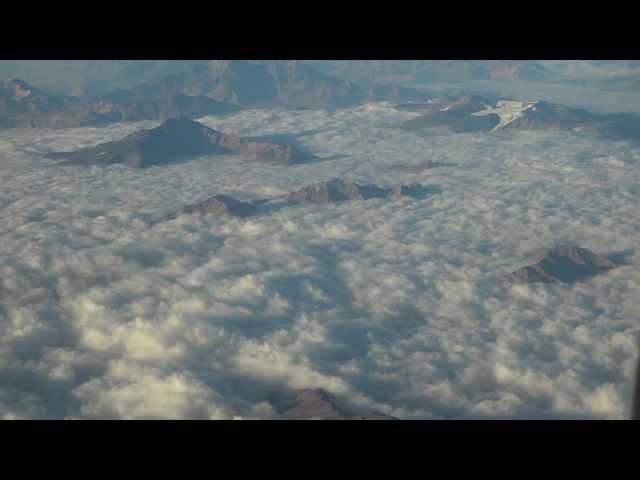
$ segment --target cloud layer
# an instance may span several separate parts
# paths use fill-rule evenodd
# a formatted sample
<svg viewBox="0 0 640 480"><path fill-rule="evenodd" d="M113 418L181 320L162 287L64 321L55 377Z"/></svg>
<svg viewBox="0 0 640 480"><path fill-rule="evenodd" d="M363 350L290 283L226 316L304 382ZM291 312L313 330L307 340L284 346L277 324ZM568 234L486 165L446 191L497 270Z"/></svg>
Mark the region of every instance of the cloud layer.
<svg viewBox="0 0 640 480"><path fill-rule="evenodd" d="M313 164L285 167L255 164L236 157L211 156L175 165L138 170L123 166L61 167L41 157L44 149L69 150L119 138L149 123L58 131L8 131L0 134L0 178L0 412L1 418L256 418L273 414L272 395L285 389L322 388L358 405L404 418L625 418L629 413L640 308L635 300L640 287L637 218L640 148L628 143L601 142L573 134L541 132L499 132L494 134L420 135L392 128L415 115L379 103L337 112L245 111L227 118L209 117L202 121L213 128L239 135L290 134L321 158ZM247 220L185 215L159 222L164 214L219 192L244 200L280 194L333 177L385 186L413 181L441 187L441 192L419 200L372 200L339 205L294 207ZM598 253L630 251L631 264L580 285L503 285L498 278L529 262L531 252L559 241L572 241ZM411 175L393 166L436 160L451 165Z"/></svg>

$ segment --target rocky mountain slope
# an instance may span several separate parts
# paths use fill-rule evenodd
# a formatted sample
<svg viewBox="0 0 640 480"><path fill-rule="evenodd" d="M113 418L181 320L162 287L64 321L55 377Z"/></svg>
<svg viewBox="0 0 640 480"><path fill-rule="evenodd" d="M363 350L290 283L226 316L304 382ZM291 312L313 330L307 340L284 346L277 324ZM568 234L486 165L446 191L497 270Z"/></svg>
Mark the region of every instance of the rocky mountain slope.
<svg viewBox="0 0 640 480"><path fill-rule="evenodd" d="M348 107L374 100L388 100L399 101L405 98L423 98L422 94L409 88L395 87L373 84L361 84L319 72L305 62L292 60L287 61L254 62L242 60L224 60L195 65L183 71L141 84L125 92L131 101L152 101L169 96L183 95L204 96L218 101L231 103L246 108L266 108L270 107L327 109ZM113 101L114 98L126 94L121 91L105 97L105 101Z"/></svg>
<svg viewBox="0 0 640 480"><path fill-rule="evenodd" d="M110 164L119 163L139 168L167 164L181 159L213 154L234 154L241 155L252 161L287 165L304 162L312 157L293 146L263 141L257 141L226 134L209 128L202 124L185 118L180 119L169 119L156 128L138 131L120 140L70 152L52 152L47 155L48 158L66 160L65 164L85 165L96 164Z"/></svg>
<svg viewBox="0 0 640 480"><path fill-rule="evenodd" d="M214 100L210 98L185 95L171 95L144 100L138 100L124 93L96 101L85 98L71 97L61 97L50 94L18 79L0 81L0 129L13 128L72 128L88 126L102 126L119 122L128 122L148 120L161 120L180 117L197 118L208 115L235 113L239 108L235 105Z"/></svg>
<svg viewBox="0 0 640 480"><path fill-rule="evenodd" d="M457 133L470 132L485 132L506 129L541 130L567 130L590 133L611 140L640 140L640 115L628 113L612 114L596 113L543 101L530 102L509 100L498 100L484 96L468 95L455 100L439 99L422 105L422 111L418 105L400 105L399 108L420 111L424 114L401 124L401 128L411 130L419 130L436 127L446 127Z"/></svg>
<svg viewBox="0 0 640 480"><path fill-rule="evenodd" d="M378 412L362 413L358 414L338 400L336 397L325 391L320 389L304 389L296 391L280 405L280 411L276 419L283 420L398 420L398 418Z"/></svg>
<svg viewBox="0 0 640 480"><path fill-rule="evenodd" d="M605 256L598 255L586 249L577 246L560 244L540 253L533 259L533 264L520 268L509 275L508 279L517 283L554 283L558 282L571 283L585 280L595 275L606 272L618 266L610 259Z"/></svg>
<svg viewBox="0 0 640 480"><path fill-rule="evenodd" d="M370 184L360 184L346 181L339 178L331 178L330 180L312 184L292 192L287 195L286 200L293 203L310 203L323 205L351 201L364 200L378 198L392 198L396 199L402 197L422 198L429 193L429 188L419 184L403 185L397 185L390 188L383 188Z"/></svg>
<svg viewBox="0 0 640 480"><path fill-rule="evenodd" d="M208 214L238 217L248 217L254 214L256 210L254 205L250 203L237 200L232 197L226 195L218 194L204 200L185 207L184 212L191 214L195 213L202 214Z"/></svg>

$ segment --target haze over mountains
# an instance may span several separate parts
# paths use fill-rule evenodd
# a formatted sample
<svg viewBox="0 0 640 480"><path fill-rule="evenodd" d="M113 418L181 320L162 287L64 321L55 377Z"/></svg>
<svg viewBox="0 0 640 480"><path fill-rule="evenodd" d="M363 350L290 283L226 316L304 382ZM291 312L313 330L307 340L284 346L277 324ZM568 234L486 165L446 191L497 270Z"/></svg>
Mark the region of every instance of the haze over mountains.
<svg viewBox="0 0 640 480"><path fill-rule="evenodd" d="M225 60L193 65L185 71L143 83L129 89L114 92L104 97L105 101L155 101L160 98L182 95L211 98L218 101L231 103L244 108L271 108L275 107L301 109L313 108L320 109L344 108L371 101L396 101L424 98L424 93L407 87L387 86L373 82L354 82L334 76L321 73L302 61L283 61L255 62L236 60Z"/></svg>
<svg viewBox="0 0 640 480"><path fill-rule="evenodd" d="M236 112L239 108L234 105L213 100L209 98L183 95L168 96L138 101L132 99L128 101L122 98L115 98L111 101L100 100L96 101L74 97L59 97L45 92L17 79L0 81L0 128L73 128L87 126L102 126L114 123L182 117L196 118L208 115L226 114Z"/></svg>
<svg viewBox="0 0 640 480"><path fill-rule="evenodd" d="M0 79L19 78L55 95L62 96L98 97L118 89L130 87L145 81L183 70L202 61L124 60L0 60Z"/></svg>
<svg viewBox="0 0 640 480"><path fill-rule="evenodd" d="M519 101L474 95L435 98L426 92L398 83L372 82L366 79L352 81L315 70L310 62L296 61L253 62L241 60L204 62L185 62L184 69L94 98L62 97L55 96L17 79L6 80L0 83L0 128L33 127L58 128L105 125L115 123L183 117L191 118L232 113L244 108L334 109L350 107L372 101L389 101L401 104L399 108L422 111L424 115L405 123L402 128L417 129L446 126L456 132L481 132L505 128L542 129L568 129L588 131L613 140L636 140L640 139L639 114L601 114L544 101ZM428 71L445 72L448 68L467 72L481 70L490 79L498 78L544 77L551 66L533 62L437 62L423 67ZM375 68L376 62L365 62L366 68ZM405 62L407 68L416 68L417 63ZM358 68L358 62L348 62L349 68Z"/></svg>
<svg viewBox="0 0 640 480"><path fill-rule="evenodd" d="M227 114L242 108L343 108L374 100L388 100L395 101L424 98L422 93L408 88L356 83L318 72L304 62L294 61L276 61L265 64L237 60L233 61L213 61L189 65L186 70L159 77L129 88L116 90L96 98L86 98L50 95L18 79L4 80L0 86L0 128L32 127L63 128L147 120L161 120L173 117L199 118L206 115Z"/></svg>
<svg viewBox="0 0 640 480"><path fill-rule="evenodd" d="M477 80L511 81L516 80L538 80L560 76L561 72L548 63L528 61L495 61L473 60L469 61L457 60L447 61L443 60L431 61L426 60L406 61L370 61L364 60L347 62L333 61L312 61L314 66L327 72L356 80L361 80L374 77L389 82L422 82L426 83L447 82L457 82Z"/></svg>
<svg viewBox="0 0 640 480"><path fill-rule="evenodd" d="M516 81L589 85L615 90L633 88L625 83L638 77L638 63L631 61L535 61L473 60L469 61L421 60L356 60L348 61L308 60L303 62L321 72L358 82L367 82L373 79L381 83L411 84L420 82L429 83L457 83L483 80L503 83ZM67 61L50 60L44 61L22 61L0 60L0 78L17 77L59 96L101 96L119 89L127 89L144 82L187 70L191 67L206 64L205 60L191 61L133 60ZM267 61L258 61L254 63L270 63Z"/></svg>

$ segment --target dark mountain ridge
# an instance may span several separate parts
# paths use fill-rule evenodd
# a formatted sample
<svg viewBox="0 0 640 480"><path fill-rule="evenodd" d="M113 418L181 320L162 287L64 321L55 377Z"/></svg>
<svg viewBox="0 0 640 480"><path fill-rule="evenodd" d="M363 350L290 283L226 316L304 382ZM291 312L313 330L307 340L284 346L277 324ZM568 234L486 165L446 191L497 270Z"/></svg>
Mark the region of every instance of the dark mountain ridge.
<svg viewBox="0 0 640 480"><path fill-rule="evenodd" d="M293 392L284 399L280 401L277 410L279 415L274 419L285 420L398 420L398 418L378 412L356 412L354 408L346 404L333 395L321 389L301 389Z"/></svg>
<svg viewBox="0 0 640 480"><path fill-rule="evenodd" d="M67 164L82 165L119 163L139 168L167 164L182 158L190 158L204 155L227 154L236 154L241 155L253 161L287 165L301 163L313 157L291 145L282 145L270 142L253 141L216 131L202 124L186 118L168 119L156 128L138 131L120 140L102 144L69 152L51 152L46 157L54 159L65 159Z"/></svg>
<svg viewBox="0 0 640 480"><path fill-rule="evenodd" d="M126 92L117 93L107 98L95 101L87 98L75 97L61 97L50 94L18 79L0 81L0 128L75 128L89 126L101 126L121 122L131 122L147 120L160 120L179 117L198 118L203 116L233 113L239 110L237 106L229 103L219 102L210 98L184 95L176 95L137 100Z"/></svg>
<svg viewBox="0 0 640 480"><path fill-rule="evenodd" d="M620 265L606 256L598 255L586 249L573 245L557 244L550 249L541 252L533 258L533 264L521 268L508 275L508 279L517 283L572 283L586 280L595 275L606 272Z"/></svg>
<svg viewBox="0 0 640 480"><path fill-rule="evenodd" d="M455 133L474 132L485 132L503 129L580 131L593 134L604 139L640 141L640 115L632 113L597 113L544 101L526 102L510 100L498 100L486 96L469 95L451 101L441 98L423 105L409 104L399 105L397 108L415 110L424 114L400 124L400 128L411 130L419 130L436 127L447 127Z"/></svg>

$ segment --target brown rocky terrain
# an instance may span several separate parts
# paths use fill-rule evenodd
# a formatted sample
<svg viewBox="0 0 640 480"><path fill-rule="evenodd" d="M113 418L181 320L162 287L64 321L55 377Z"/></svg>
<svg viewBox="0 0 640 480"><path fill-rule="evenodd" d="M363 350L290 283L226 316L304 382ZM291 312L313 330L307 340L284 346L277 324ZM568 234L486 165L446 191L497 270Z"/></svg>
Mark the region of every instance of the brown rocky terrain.
<svg viewBox="0 0 640 480"><path fill-rule="evenodd" d="M208 214L238 217L249 217L255 213L255 208L253 204L246 202L239 201L226 195L217 194L203 201L185 207L184 212L189 213Z"/></svg>
<svg viewBox="0 0 640 480"><path fill-rule="evenodd" d="M284 420L397 420L399 419L379 412L374 412L362 414L357 414L349 407L341 404L336 397L321 389L303 389L295 391L291 397L280 407L280 411L277 419Z"/></svg>
<svg viewBox="0 0 640 480"><path fill-rule="evenodd" d="M261 108L278 107L300 109L310 108L327 109L350 107L374 100L398 101L425 97L420 92L405 87L357 83L319 72L305 62L293 60L281 61L255 62L243 60L214 60L209 62L192 66L184 71L143 83L125 91L118 92L117 96L121 97L126 95L129 101L152 101L169 96L183 95L202 96L222 102L230 103L246 108ZM109 101L114 101L114 95L104 97Z"/></svg>
<svg viewBox="0 0 640 480"><path fill-rule="evenodd" d="M256 141L230 135L211 129L202 124L186 118L169 119L156 128L138 131L120 140L70 152L51 152L47 156L54 159L65 159L67 164L83 165L119 163L139 168L167 164L181 159L214 154L234 154L241 155L252 161L286 165L301 163L311 158L311 156L295 147L262 141Z"/></svg>
<svg viewBox="0 0 640 480"><path fill-rule="evenodd" d="M332 179L307 186L299 190L290 193L287 198L289 201L321 204L325 204L374 198L384 198L388 196L390 192L386 189L380 188L374 185L360 185L356 183L347 182L338 178L332 178Z"/></svg>
<svg viewBox="0 0 640 480"><path fill-rule="evenodd" d="M203 116L233 113L239 109L236 105L217 101L211 98L185 95L167 95L151 99L138 100L125 93L114 94L107 98L95 101L86 98L72 97L62 97L49 94L18 79L0 80L0 128L74 128L88 126L102 126L114 123L148 120L161 120L177 117L199 118Z"/></svg>
<svg viewBox="0 0 640 480"><path fill-rule="evenodd" d="M571 283L585 280L595 275L607 272L619 265L606 256L598 255L586 249L577 246L560 244L540 253L534 257L533 264L521 268L508 275L508 279L517 283L554 283L558 282Z"/></svg>
<svg viewBox="0 0 640 480"><path fill-rule="evenodd" d="M455 99L440 98L430 103L420 104L401 104L397 108L423 113L422 115L402 123L399 128L417 131L437 127L446 127L455 133L476 132L486 132L501 129L580 131L593 134L604 139L640 141L640 115L631 113L597 113L543 101L528 102L509 100L498 100L492 97L469 95Z"/></svg>
<svg viewBox="0 0 640 480"><path fill-rule="evenodd" d="M369 184L362 185L357 183L350 182L337 178L333 178L327 181L312 184L290 193L286 197L288 201L296 203L301 203L327 204L378 198L391 198L396 199L402 197L406 197L421 198L430 192L428 188L420 184L400 185L393 186L392 188L382 188L375 185Z"/></svg>

